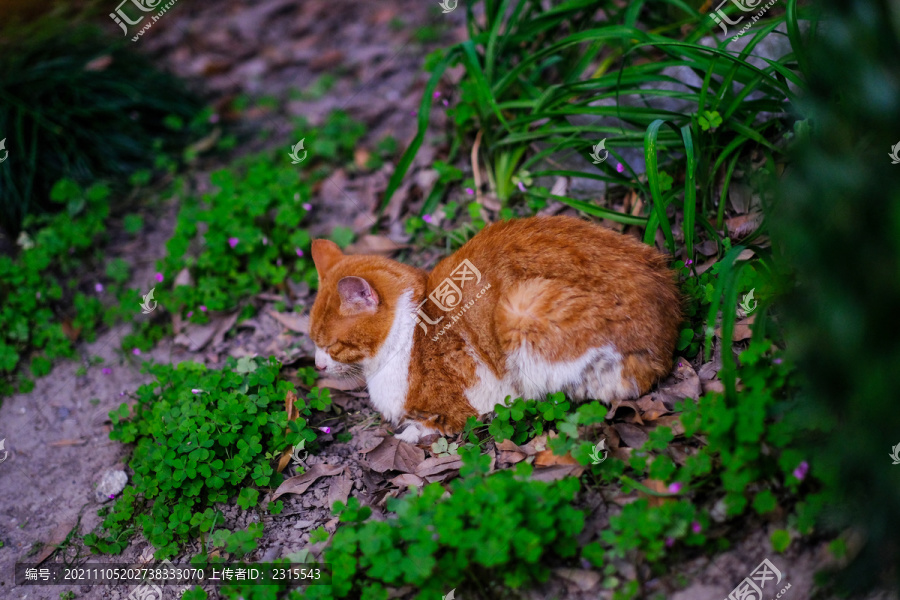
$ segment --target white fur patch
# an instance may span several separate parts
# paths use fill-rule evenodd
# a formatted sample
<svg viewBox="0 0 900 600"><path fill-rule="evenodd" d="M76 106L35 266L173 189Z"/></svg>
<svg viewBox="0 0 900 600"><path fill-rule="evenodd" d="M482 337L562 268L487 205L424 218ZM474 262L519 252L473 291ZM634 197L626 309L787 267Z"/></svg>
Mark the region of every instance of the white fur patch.
<svg viewBox="0 0 900 600"><path fill-rule="evenodd" d="M417 443L421 437L435 433L441 433L436 429L427 427L418 422L412 421L407 421L408 425L403 432L395 435L397 439L411 443Z"/></svg>
<svg viewBox="0 0 900 600"><path fill-rule="evenodd" d="M578 358L568 361L551 362L533 352L524 345L507 357L507 374L501 382L488 367L478 361L476 368L477 382L466 390L466 397L474 409L482 414L490 411L508 395L515 397L522 396L528 399L543 399L548 393L563 391L574 400L597 399L609 402L614 399L634 397L638 394L635 382L625 383L622 378L622 355L611 345L590 349Z"/></svg>
<svg viewBox="0 0 900 600"><path fill-rule="evenodd" d="M520 395L508 374L503 380L498 379L490 368L476 359L476 383L465 390L465 395L470 405L480 414L484 414L493 410L496 404L503 404L506 397L510 396L514 399Z"/></svg>
<svg viewBox="0 0 900 600"><path fill-rule="evenodd" d="M362 362L364 372L371 401L375 408L396 427L403 414L409 387L409 370L412 351L414 330L416 323L413 317L416 309L411 300L412 291L407 291L398 299L391 328L386 339L375 356Z"/></svg>

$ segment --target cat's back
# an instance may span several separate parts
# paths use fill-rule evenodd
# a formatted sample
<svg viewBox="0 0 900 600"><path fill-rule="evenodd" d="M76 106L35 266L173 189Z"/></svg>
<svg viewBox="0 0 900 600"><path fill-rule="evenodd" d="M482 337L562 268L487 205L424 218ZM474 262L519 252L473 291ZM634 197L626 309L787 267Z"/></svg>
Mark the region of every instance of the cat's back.
<svg viewBox="0 0 900 600"><path fill-rule="evenodd" d="M636 239L574 217L550 216L510 220L491 224L471 239L459 250L439 263L432 272L429 283L436 284L451 275L466 259L496 285L503 287L509 278L518 280L539 277L574 281L619 275L639 275L645 272L663 272L666 268L666 259L654 249Z"/></svg>
<svg viewBox="0 0 900 600"><path fill-rule="evenodd" d="M439 263L428 277L426 315L435 328L429 343L421 346L423 373L429 364L464 364L470 370L458 376L468 381L468 400L480 413L490 409L498 397L513 393L536 399L549 392L563 390L575 398L614 399L636 397L669 371L681 316L681 303L676 281L664 255L634 238L573 217L536 217L496 223L484 229L455 253Z"/></svg>

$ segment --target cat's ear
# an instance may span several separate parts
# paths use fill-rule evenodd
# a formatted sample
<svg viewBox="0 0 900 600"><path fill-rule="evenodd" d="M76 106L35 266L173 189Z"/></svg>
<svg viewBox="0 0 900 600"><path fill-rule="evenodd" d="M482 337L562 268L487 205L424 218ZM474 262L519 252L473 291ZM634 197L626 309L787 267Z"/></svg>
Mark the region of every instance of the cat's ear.
<svg viewBox="0 0 900 600"><path fill-rule="evenodd" d="M337 244L329 240L317 239L312 242L311 249L312 257L320 279L344 256Z"/></svg>
<svg viewBox="0 0 900 600"><path fill-rule="evenodd" d="M341 298L341 311L348 314L365 313L375 313L379 302L379 298L376 292L366 280L359 277L349 276L339 280L337 287L338 292Z"/></svg>

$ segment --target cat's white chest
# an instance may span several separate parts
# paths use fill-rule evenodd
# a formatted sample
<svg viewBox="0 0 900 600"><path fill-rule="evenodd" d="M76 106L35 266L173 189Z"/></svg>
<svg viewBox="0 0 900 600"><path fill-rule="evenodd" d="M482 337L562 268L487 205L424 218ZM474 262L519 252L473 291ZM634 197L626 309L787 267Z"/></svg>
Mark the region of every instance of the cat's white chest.
<svg viewBox="0 0 900 600"><path fill-rule="evenodd" d="M409 370L412 356L413 338L415 323L413 316L415 308L412 302L412 291L407 291L398 300L391 328L387 337L376 355L362 363L372 404L386 419L396 426L404 413L404 408L409 389Z"/></svg>

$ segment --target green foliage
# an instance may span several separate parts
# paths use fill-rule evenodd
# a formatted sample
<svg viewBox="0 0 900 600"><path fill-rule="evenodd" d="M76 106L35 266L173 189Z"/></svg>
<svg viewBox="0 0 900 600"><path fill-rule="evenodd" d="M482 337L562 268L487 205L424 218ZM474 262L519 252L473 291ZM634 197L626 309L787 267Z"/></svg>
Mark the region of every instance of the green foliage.
<svg viewBox="0 0 900 600"><path fill-rule="evenodd" d="M486 476L487 464L477 449L463 449L459 450L464 462L463 476L451 483L449 497L440 484L429 484L419 495L411 494L387 504L392 517L385 521L370 520L371 509L361 506L357 499L351 498L346 506L337 502L335 508L342 523L325 552L325 561L334 569L332 586L310 586L303 597L311 599L340 598L386 598L388 587L414 586L420 599L439 597L456 587L484 585L499 591L502 587L519 588L530 582L547 580L554 560L574 557L577 551L576 537L585 523L582 513L570 505L579 486L577 480L567 479L551 484L529 480L530 465L520 465L515 472L505 471Z"/></svg>
<svg viewBox="0 0 900 600"><path fill-rule="evenodd" d="M785 282L789 292L777 302L785 332L786 347L801 371L803 390L796 409L813 427L802 439L813 473L824 482L824 490L805 504L819 503L828 509L820 514L819 525L834 533L851 528L866 544L848 556L850 566L842 577L843 596L863 596L866 587L900 587L896 534L900 529L900 467L892 466L888 454L900 440L900 413L897 409L896 374L900 372L900 348L895 325L900 298L900 171L888 155L900 139L900 96L894 92L885 94L877 81L900 81L900 33L895 4L886 0L824 0L821 30L802 56L809 82L807 135L798 135L794 163L777 190L777 206L771 215L772 241L778 244L791 271ZM801 37L801 30L787 29L792 39Z"/></svg>
<svg viewBox="0 0 900 600"><path fill-rule="evenodd" d="M10 157L0 165L0 225L15 238L26 215L57 210L49 200L51 183L65 177L87 186L102 178L123 178L139 169L151 168L160 153L179 149L190 139L190 135L204 129L200 103L173 77L159 70L148 58L107 37L98 28L81 21L53 16L37 20L26 27L7 26L0 35L0 138L5 138ZM160 125L168 115L190 124L175 132Z"/></svg>
<svg viewBox="0 0 900 600"><path fill-rule="evenodd" d="M507 398L507 405L495 405L495 415L488 428L488 433L498 442L509 439L518 444L522 444L552 428L558 432L558 436L549 439L549 446L556 455L563 455L574 450L574 456L583 464L590 464L591 443L576 444L580 436L579 427L586 427L603 422L608 409L598 401L580 405L574 412L569 412L570 404L562 391L549 395L545 401L517 399L511 402Z"/></svg>
<svg viewBox="0 0 900 600"><path fill-rule="evenodd" d="M768 341L752 344L741 355L740 378L745 388L733 402L725 394L711 393L704 396L697 403L685 402L680 406L683 411L681 418L687 437L701 432L709 442L699 452L685 459L685 464L678 472L677 481L689 481L707 476L714 468L721 469L720 477L724 488L728 516L742 514L747 507L751 485L776 477L796 490L796 480L789 476L804 459L793 450L778 452L763 452L763 447L781 450L790 447L803 427L803 423L794 423L789 408L795 404L796 386L792 377L793 367L782 359L771 354ZM755 501L758 510L771 508L771 501L764 497Z"/></svg>
<svg viewBox="0 0 900 600"><path fill-rule="evenodd" d="M267 457L292 445L315 442L316 434L307 421L314 411L326 409L330 403L328 392L316 389L305 399L294 402L302 417L289 423L283 408L284 396L293 386L282 380L276 381L281 364L271 358L250 372L238 372L232 358L221 372L193 363L144 367L156 380L137 389L137 402L130 411L126 403L110 413L113 424L111 439L135 446L129 465L134 471L133 480L109 512L100 529L84 538L94 553L120 553L137 527L154 546L158 560L175 555L187 540L210 534L213 546L224 546L227 552L243 554L255 548L255 540L262 536L261 524L244 532L212 534L217 526L222 527L222 515L213 505L235 498L239 507L249 511L259 503L259 491L251 485L272 489L282 481L282 474L275 473Z"/></svg>
<svg viewBox="0 0 900 600"><path fill-rule="evenodd" d="M634 551L639 550L643 558L650 563L659 562L665 554L667 541L682 540L686 545L699 546L706 542L706 537L702 533L702 524L699 528L701 532L694 532L694 525L700 518L698 508L688 500L674 501L651 507L647 499L641 499L623 506L621 513L610 518L609 528L601 532L600 537L608 549L608 557L612 559L626 558Z"/></svg>
<svg viewBox="0 0 900 600"><path fill-rule="evenodd" d="M789 85L804 86L793 54L758 69L745 60L765 35L754 36L738 57L699 42L715 26L709 18L683 2L661 2L668 12L640 3L606 7L603 25L593 20L597 3L582 0L553 6L521 1L485 2L483 12L467 8L468 40L428 56L425 67L433 74L423 93L418 115L419 132L401 159L389 183L382 209L399 185L423 140L437 85L447 68L459 65L465 69L457 104L447 112L455 126L454 148L469 144L477 131L484 136L480 146L492 192L504 203L523 195L532 211L536 201L546 202L551 194L539 185L522 192L516 185L524 177L572 177L596 180L633 189L648 202L649 216L626 214L592 202L561 196L553 198L595 217L646 227L645 240L652 241L661 227L670 251L676 250L666 208L672 204L684 209L683 230L688 260L694 257L695 226L700 225L719 242L718 235L696 212L706 215L718 202L721 215L725 199L711 196L722 165L729 165L728 182L738 158L759 146L772 158L783 154L782 148L768 141L790 131L786 118L771 116L756 124L757 115L779 115L796 100ZM610 160L584 168L559 162L574 151L587 157L596 141L609 138ZM702 85L673 92L666 69L676 66L689 69L702 79ZM644 147L648 178L639 177L622 158L622 149ZM658 171L663 162L684 165L683 195L674 185L674 178ZM674 97L687 103L685 110L677 112L656 108L662 99ZM788 21L788 16L772 18L757 27L761 35ZM680 20L682 33L673 35L673 22ZM792 26L797 17L794 6Z"/></svg>
<svg viewBox="0 0 900 600"><path fill-rule="evenodd" d="M308 164L294 165L284 152L280 151L276 160L268 153L250 156L231 167L214 172L210 177L214 190L198 199L191 196L183 200L172 238L166 243L167 257L159 266L167 282L173 282L183 269L187 269L193 280L192 285L179 285L171 289L157 288L157 295L170 311L177 312L195 322L206 322L208 311L231 310L246 304L246 299L266 289L286 287L286 278L305 281L313 287L317 285L316 272L309 256L310 237L302 224L310 208L311 186L325 174L315 169L309 170ZM319 130L308 130L304 133L311 163L321 160L348 160L363 130L361 125L351 120L343 112L334 112ZM341 231L335 233L343 244L349 243L347 232Z"/></svg>
<svg viewBox="0 0 900 600"><path fill-rule="evenodd" d="M48 374L55 359L74 356L73 345L63 326L64 321L88 341L94 339L96 326L103 321L104 311L93 285L78 286L78 281L91 265L99 265L104 257L98 249L104 238L104 224L109 212L108 202L109 188L98 183L83 191L73 180L63 179L54 186L51 195L52 200L63 208L63 212L27 217L19 240L22 248L16 257L0 256L0 364L0 395L7 395L16 390L28 392L32 385L20 368L25 355L32 352L30 368L31 375L38 377ZM116 283L121 283L128 266L120 263L109 263L106 269L114 275ZM115 293L118 286L109 286L106 293Z"/></svg>

